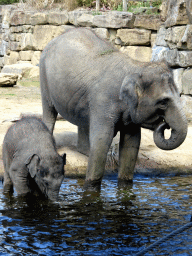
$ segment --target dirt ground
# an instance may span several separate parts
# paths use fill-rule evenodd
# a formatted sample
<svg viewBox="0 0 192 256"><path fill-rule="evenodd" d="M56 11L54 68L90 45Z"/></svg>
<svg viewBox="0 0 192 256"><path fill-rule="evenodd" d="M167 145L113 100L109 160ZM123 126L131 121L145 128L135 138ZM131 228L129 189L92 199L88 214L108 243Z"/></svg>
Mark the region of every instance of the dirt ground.
<svg viewBox="0 0 192 256"><path fill-rule="evenodd" d="M192 174L192 149L191 145L192 139L192 126L189 126L189 129L187 137L184 143L177 149L170 151L162 151L156 147L153 141L153 136L152 132L144 129L142 131L141 145L136 168L136 172L143 173L150 175L161 175L165 173L168 174ZM2 145L5 134L9 126L23 114L31 113L41 115L42 113L41 98L38 80L30 80L26 79L21 81L15 86L11 88L0 87L0 165L0 175L3 175L2 152ZM57 144L59 153L67 152L67 157L66 174L85 174L87 166L87 157L77 152L76 147L77 131L77 127L64 120L58 120L55 127L54 134ZM113 144L117 144L118 138L115 138Z"/></svg>

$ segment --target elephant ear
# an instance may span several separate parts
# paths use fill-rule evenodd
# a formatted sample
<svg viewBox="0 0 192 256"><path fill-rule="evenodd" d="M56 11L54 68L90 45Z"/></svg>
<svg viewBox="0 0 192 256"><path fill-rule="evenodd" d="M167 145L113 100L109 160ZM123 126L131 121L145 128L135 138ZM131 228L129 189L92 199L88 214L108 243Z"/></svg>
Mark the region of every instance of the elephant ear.
<svg viewBox="0 0 192 256"><path fill-rule="evenodd" d="M33 179L36 175L38 170L40 159L38 155L35 154L31 156L25 161L27 162L25 162L31 176Z"/></svg>
<svg viewBox="0 0 192 256"><path fill-rule="evenodd" d="M123 81L120 91L120 94L119 99L126 103L127 104L131 104L132 107L136 107L138 104L138 98L141 97L143 91L142 86L141 76L142 77L140 74L134 74L130 76L126 76Z"/></svg>

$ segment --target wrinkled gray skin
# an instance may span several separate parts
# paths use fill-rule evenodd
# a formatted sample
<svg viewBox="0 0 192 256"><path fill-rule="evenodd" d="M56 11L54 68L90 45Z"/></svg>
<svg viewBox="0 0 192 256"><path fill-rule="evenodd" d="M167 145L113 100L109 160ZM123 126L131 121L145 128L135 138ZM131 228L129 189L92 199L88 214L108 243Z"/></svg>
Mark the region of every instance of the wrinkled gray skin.
<svg viewBox="0 0 192 256"><path fill-rule="evenodd" d="M185 139L187 132L187 121L182 109L179 94L173 81L172 73L168 66L164 63L144 63L136 62L127 57L114 48L108 43L96 36L91 30L81 28L71 30L64 34L52 40L45 48L41 56L40 65L40 76L43 110L43 119L52 133L58 112L70 122L78 126L78 147L79 151L85 154L89 154L89 160L85 183L84 187L89 190L95 190L99 189L104 172L107 155L109 148L116 133L120 130L119 169L118 179L120 185L132 182L134 169L140 144L141 127L148 128L154 131L154 141L159 148L166 150L170 150L179 146ZM170 127L172 131L170 139L164 139L164 130Z"/></svg>
<svg viewBox="0 0 192 256"><path fill-rule="evenodd" d="M13 185L15 188L18 195L37 194L41 195L46 198L53 200L57 199L60 187L64 177L64 168L65 154L63 157L59 156L56 150L55 142L49 130L41 120L35 117L25 117L20 120L9 128L5 136L3 144L3 150L4 178L4 193L13 193Z"/></svg>

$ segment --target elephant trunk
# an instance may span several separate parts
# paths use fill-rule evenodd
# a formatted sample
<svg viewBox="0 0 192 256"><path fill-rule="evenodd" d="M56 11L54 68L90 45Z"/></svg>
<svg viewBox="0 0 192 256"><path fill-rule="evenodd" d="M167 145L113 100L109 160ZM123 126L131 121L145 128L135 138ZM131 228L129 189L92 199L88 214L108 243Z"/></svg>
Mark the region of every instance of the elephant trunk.
<svg viewBox="0 0 192 256"><path fill-rule="evenodd" d="M153 134L155 144L161 149L166 150L170 150L174 149L178 147L182 144L186 137L188 128L187 120L185 115L182 109L182 107L177 105L177 107L175 106L170 107L166 110L164 119L165 121L166 122L162 122L155 130ZM169 139L165 139L164 133L165 129L171 129L171 135Z"/></svg>

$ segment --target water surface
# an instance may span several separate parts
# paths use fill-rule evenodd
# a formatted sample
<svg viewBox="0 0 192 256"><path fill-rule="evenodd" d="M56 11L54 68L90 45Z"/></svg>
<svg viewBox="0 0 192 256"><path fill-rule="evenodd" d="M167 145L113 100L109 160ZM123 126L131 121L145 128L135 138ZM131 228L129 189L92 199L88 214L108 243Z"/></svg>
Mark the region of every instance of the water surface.
<svg viewBox="0 0 192 256"><path fill-rule="evenodd" d="M150 178L139 176L135 177L133 186L126 190L119 190L117 187L117 178L116 175L104 178L102 185L101 193L85 193L83 190L83 180L79 179L65 179L62 185L58 202L54 203L40 201L34 202L32 206L28 206L26 202L18 198L15 193L12 198L7 198L2 195L2 185L0 185L0 255L100 255L134 255L140 250L185 224L189 222L192 214L192 196L191 176L183 177ZM149 252L144 255L192 255L192 229L188 229Z"/></svg>

